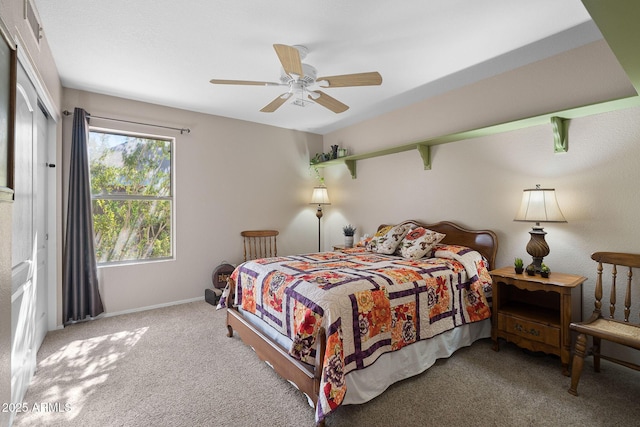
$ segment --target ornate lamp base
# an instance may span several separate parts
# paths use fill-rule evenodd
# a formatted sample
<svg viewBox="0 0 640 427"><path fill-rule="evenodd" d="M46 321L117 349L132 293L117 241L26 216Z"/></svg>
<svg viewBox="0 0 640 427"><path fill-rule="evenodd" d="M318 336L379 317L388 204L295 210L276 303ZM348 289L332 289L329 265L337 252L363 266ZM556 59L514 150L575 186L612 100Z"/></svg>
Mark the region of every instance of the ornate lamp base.
<svg viewBox="0 0 640 427"><path fill-rule="evenodd" d="M322 206L320 205L319 204L316 213L316 215L318 219L318 252L321 252L321 219L323 216Z"/></svg>
<svg viewBox="0 0 640 427"><path fill-rule="evenodd" d="M550 250L545 240L545 235L547 234L539 224L536 224L529 233L531 238L526 247L527 253L531 255L533 259L532 265L534 266L536 273L540 273L543 258L549 254Z"/></svg>

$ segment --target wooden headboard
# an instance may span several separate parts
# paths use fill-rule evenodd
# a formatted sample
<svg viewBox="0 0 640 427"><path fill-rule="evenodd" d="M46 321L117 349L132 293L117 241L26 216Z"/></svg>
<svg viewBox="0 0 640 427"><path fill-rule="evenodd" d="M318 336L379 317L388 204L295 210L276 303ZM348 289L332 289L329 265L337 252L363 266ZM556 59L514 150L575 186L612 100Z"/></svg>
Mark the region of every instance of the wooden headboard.
<svg viewBox="0 0 640 427"><path fill-rule="evenodd" d="M413 220L402 221L402 224L411 224L429 229L447 235L441 242L445 244L452 244L470 247L484 256L489 261L489 270L494 269L498 246L498 241L497 236L492 230L469 230L452 222L444 221L432 224L428 224ZM388 225L384 224L377 227L380 229Z"/></svg>

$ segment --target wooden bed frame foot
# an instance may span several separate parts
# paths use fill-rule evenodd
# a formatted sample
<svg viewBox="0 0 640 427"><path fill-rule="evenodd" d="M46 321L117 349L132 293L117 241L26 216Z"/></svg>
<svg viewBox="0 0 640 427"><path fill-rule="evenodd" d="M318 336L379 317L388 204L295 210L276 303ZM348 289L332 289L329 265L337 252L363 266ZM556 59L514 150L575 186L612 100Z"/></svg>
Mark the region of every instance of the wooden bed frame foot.
<svg viewBox="0 0 640 427"><path fill-rule="evenodd" d="M233 328L229 325L227 325L227 337L233 337Z"/></svg>

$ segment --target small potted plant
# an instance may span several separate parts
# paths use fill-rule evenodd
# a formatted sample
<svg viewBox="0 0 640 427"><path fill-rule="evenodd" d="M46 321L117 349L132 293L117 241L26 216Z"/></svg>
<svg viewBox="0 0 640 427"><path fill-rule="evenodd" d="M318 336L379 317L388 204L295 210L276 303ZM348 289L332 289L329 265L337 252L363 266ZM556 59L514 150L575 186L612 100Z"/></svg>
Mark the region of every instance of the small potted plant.
<svg viewBox="0 0 640 427"><path fill-rule="evenodd" d="M345 248L349 248L353 247L353 243L355 231L356 231L356 227L354 227L350 224L349 224L343 227L343 233L345 237Z"/></svg>
<svg viewBox="0 0 640 427"><path fill-rule="evenodd" d="M532 264L531 264L526 267L526 273L530 276L534 276L535 274L535 266Z"/></svg>
<svg viewBox="0 0 640 427"><path fill-rule="evenodd" d="M548 266L543 263L541 265L541 276L545 278L548 278L550 273L550 270Z"/></svg>
<svg viewBox="0 0 640 427"><path fill-rule="evenodd" d="M524 261L520 258L515 258L514 263L514 268L516 273L518 274L522 274L524 269L523 262Z"/></svg>

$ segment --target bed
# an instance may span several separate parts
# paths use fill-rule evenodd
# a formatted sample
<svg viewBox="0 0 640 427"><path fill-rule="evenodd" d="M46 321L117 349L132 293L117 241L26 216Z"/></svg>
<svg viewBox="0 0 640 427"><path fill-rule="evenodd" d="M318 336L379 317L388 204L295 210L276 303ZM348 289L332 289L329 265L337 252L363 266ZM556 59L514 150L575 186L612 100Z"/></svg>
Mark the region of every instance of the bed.
<svg viewBox="0 0 640 427"><path fill-rule="evenodd" d="M427 224L411 220L392 225L381 225L371 240L355 248L337 252L323 252L248 261L236 267L222 296L219 308L227 308L227 336L232 337L234 332L280 375L304 393L316 411L316 423L323 426L325 418L343 404L361 404L376 397L392 384L428 369L437 359L448 357L459 348L470 345L478 339L490 337L491 328L491 279L488 272L493 268L497 251L497 236L490 230L470 230L451 222Z"/></svg>

